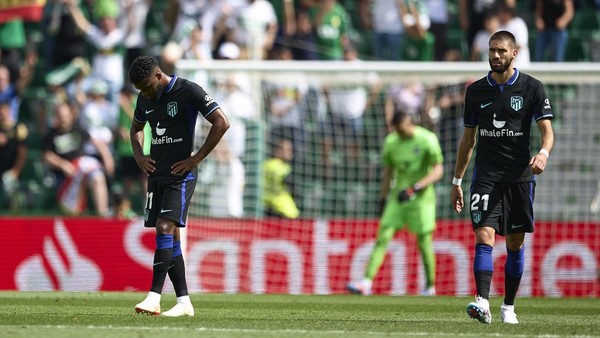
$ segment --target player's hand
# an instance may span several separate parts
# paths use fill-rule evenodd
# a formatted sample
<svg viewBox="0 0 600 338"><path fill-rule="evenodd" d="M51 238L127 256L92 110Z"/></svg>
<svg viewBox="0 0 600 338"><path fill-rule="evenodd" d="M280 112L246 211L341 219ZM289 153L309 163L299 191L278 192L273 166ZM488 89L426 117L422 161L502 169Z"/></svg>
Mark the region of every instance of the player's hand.
<svg viewBox="0 0 600 338"><path fill-rule="evenodd" d="M417 183L411 187L401 191L398 194L398 201L401 202L406 202L415 198L417 193L425 188L421 186Z"/></svg>
<svg viewBox="0 0 600 338"><path fill-rule="evenodd" d="M529 164L531 168L531 170L534 175L538 175L542 173L545 169L547 162L547 156L541 153L539 153L530 159L530 160Z"/></svg>
<svg viewBox="0 0 600 338"><path fill-rule="evenodd" d="M463 194L462 188L460 185L456 185L452 184L451 195L451 202L454 209L457 213L461 213L463 209L464 205Z"/></svg>
<svg viewBox="0 0 600 338"><path fill-rule="evenodd" d="M139 157L136 157L135 159L138 165L143 172L147 175L149 175L155 171L156 169L155 165L155 161L149 156L143 156Z"/></svg>
<svg viewBox="0 0 600 338"><path fill-rule="evenodd" d="M194 156L192 156L176 163L171 166L171 174L180 176L184 175L198 166L199 162Z"/></svg>
<svg viewBox="0 0 600 338"><path fill-rule="evenodd" d="M410 200L414 199L416 191L411 187L400 191L397 197L399 202L406 202Z"/></svg>

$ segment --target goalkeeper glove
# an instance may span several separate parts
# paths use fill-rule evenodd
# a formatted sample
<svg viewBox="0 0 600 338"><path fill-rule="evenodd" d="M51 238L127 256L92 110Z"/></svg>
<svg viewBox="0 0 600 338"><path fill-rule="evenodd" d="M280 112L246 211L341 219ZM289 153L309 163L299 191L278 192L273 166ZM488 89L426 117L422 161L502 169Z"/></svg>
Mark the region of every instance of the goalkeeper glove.
<svg viewBox="0 0 600 338"><path fill-rule="evenodd" d="M406 189L402 190L398 193L398 197L397 197L399 202L406 202L415 198L416 197L416 193L424 189L423 188L420 184L416 184Z"/></svg>

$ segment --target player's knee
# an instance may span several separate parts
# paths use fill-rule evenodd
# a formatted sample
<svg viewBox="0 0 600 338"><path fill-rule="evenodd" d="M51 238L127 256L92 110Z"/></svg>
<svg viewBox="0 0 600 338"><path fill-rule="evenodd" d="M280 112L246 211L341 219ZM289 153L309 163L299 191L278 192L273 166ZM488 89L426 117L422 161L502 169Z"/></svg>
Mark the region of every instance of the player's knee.
<svg viewBox="0 0 600 338"><path fill-rule="evenodd" d="M511 250L515 251L519 251L522 247L524 243L524 238L525 238L524 234L510 234L506 236L506 246Z"/></svg>
<svg viewBox="0 0 600 338"><path fill-rule="evenodd" d="M157 219L156 228L156 233L159 235L163 234L174 235L175 229L175 224L170 220L162 218Z"/></svg>
<svg viewBox="0 0 600 338"><path fill-rule="evenodd" d="M486 244L492 247L495 243L495 234L494 229L490 228L481 228L476 230L476 243L481 244ZM492 231L490 231L486 229L490 229Z"/></svg>

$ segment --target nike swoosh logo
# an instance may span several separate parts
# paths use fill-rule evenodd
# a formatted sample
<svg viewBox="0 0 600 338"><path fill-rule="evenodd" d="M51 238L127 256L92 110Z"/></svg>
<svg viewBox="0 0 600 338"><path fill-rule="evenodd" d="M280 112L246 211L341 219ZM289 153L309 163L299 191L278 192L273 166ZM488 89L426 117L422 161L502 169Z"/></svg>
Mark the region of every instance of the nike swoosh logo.
<svg viewBox="0 0 600 338"><path fill-rule="evenodd" d="M156 266L161 264L164 262L156 262L158 263L154 263L153 266Z"/></svg>
<svg viewBox="0 0 600 338"><path fill-rule="evenodd" d="M160 213L161 212L162 213L166 213L172 211L171 209L161 209Z"/></svg>
<svg viewBox="0 0 600 338"><path fill-rule="evenodd" d="M521 224L517 225L513 224L511 227L514 229L519 228L524 226L524 224Z"/></svg>
<svg viewBox="0 0 600 338"><path fill-rule="evenodd" d="M482 104L481 103L480 108L482 108L482 109L492 104L494 102L488 102L490 103Z"/></svg>
<svg viewBox="0 0 600 338"><path fill-rule="evenodd" d="M147 110L146 109L145 114L148 114L154 111L154 109L152 110Z"/></svg>

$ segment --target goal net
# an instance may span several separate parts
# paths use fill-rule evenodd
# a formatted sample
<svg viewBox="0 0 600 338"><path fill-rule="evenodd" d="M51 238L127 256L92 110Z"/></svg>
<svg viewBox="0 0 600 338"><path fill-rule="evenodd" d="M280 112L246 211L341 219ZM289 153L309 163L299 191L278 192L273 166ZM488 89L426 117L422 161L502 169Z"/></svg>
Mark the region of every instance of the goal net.
<svg viewBox="0 0 600 338"><path fill-rule="evenodd" d="M377 205L381 171L380 148L389 129L387 122L395 107L402 107L419 124L434 131L439 137L444 157L444 178L436 185L438 226L433 239L437 259L436 286L439 294L473 294L471 269L473 238L468 212L458 215L452 212L449 195L457 145L461 135L464 91L468 84L484 76L488 69L487 63L291 62L215 61L207 64L182 59L177 65L177 75L196 81L217 101L230 120L231 128L214 152L200 165L199 178L190 213L192 221L188 231L188 272L192 290L214 292L297 293L342 293L347 281L361 279L377 230ZM535 202L536 232L528 237L528 280L522 283L521 294L551 296L600 295L597 279L600 247L600 172L599 167L600 127L600 66L593 64L561 64L535 63L526 72L543 81L554 111L555 145L545 173L538 177ZM423 288L424 279L415 237L401 230L389 246L388 254L374 282L374 292L385 294L415 294ZM264 162L271 158L280 144L290 141L294 157L289 161L291 172L285 181L300 212L296 220L270 218L263 204L264 191L271 183L264 180ZM502 293L504 242L499 237L494 253L496 268L493 293ZM203 120L197 128L197 143L202 143L210 125ZM540 135L534 125L532 136L532 151L539 149ZM462 186L467 192L472 172L472 161Z"/></svg>

